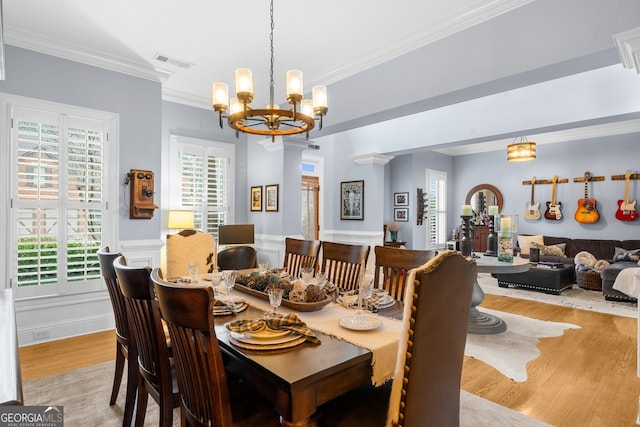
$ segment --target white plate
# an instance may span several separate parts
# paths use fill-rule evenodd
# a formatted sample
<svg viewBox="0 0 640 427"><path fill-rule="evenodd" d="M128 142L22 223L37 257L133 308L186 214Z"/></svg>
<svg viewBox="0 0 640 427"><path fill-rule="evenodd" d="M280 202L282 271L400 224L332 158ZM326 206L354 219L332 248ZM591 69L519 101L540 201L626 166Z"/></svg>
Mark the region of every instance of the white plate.
<svg viewBox="0 0 640 427"><path fill-rule="evenodd" d="M378 304L381 305L385 305L390 303L395 300L388 294L384 296L378 296Z"/></svg>
<svg viewBox="0 0 640 427"><path fill-rule="evenodd" d="M379 303L378 308L379 309L386 309L391 307L395 305L396 301L393 299L391 299L391 300L383 304L384 303Z"/></svg>
<svg viewBox="0 0 640 427"><path fill-rule="evenodd" d="M348 316L340 319L339 324L343 327L347 329L359 331L367 331L376 329L382 325L382 321L380 319L370 316L365 315L363 319L367 321L355 321L354 316Z"/></svg>
<svg viewBox="0 0 640 427"><path fill-rule="evenodd" d="M267 327L267 328L254 332L245 332L245 335L251 336L252 338L265 340L274 339L285 336L285 335L289 335L292 331L284 329L277 330L273 329Z"/></svg>
<svg viewBox="0 0 640 427"><path fill-rule="evenodd" d="M231 332L231 337L238 341L249 344L262 345L269 345L280 344L295 340L301 337L298 333L291 331L287 331L286 330L287 334L282 336L270 338L256 338L251 335L244 333Z"/></svg>

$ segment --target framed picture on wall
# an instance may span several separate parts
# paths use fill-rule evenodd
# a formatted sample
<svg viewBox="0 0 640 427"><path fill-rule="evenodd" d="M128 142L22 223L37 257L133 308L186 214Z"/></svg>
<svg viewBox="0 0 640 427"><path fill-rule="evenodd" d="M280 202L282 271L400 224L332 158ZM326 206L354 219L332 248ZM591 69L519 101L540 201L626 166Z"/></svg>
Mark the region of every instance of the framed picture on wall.
<svg viewBox="0 0 640 427"><path fill-rule="evenodd" d="M340 200L341 218L343 220L364 220L364 183L363 179L358 181L341 182Z"/></svg>
<svg viewBox="0 0 640 427"><path fill-rule="evenodd" d="M409 206L409 193L407 192L402 192L398 193L394 193L394 206Z"/></svg>
<svg viewBox="0 0 640 427"><path fill-rule="evenodd" d="M265 196L266 204L265 211L277 212L279 203L279 184L274 184L270 185L265 185Z"/></svg>
<svg viewBox="0 0 640 427"><path fill-rule="evenodd" d="M408 220L408 208L394 208L394 221L398 221L407 222Z"/></svg>
<svg viewBox="0 0 640 427"><path fill-rule="evenodd" d="M250 205L250 210L253 211L262 211L262 186L252 186L251 189L250 198L251 196Z"/></svg>

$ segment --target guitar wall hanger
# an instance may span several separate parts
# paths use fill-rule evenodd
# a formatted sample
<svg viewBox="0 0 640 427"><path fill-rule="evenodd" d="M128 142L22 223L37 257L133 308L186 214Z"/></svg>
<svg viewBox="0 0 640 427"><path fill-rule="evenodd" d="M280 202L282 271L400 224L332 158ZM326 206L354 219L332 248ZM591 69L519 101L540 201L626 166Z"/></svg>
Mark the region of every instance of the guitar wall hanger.
<svg viewBox="0 0 640 427"><path fill-rule="evenodd" d="M588 182L600 181L604 181L606 177L602 176L591 176L588 180ZM576 183L581 182L585 182L585 177L583 176L581 177L579 177L573 178L573 182ZM624 175L623 178L624 180Z"/></svg>
<svg viewBox="0 0 640 427"><path fill-rule="evenodd" d="M536 179L535 181L535 185L542 184L553 184L553 180L551 179L546 179L540 180ZM569 182L568 178L560 178L555 182L558 184L564 183L568 183ZM522 181L522 185L531 185L532 183L531 179L526 181Z"/></svg>
<svg viewBox="0 0 640 427"><path fill-rule="evenodd" d="M612 175L611 178L611 180L625 180L627 179L626 175ZM632 179L635 180L640 179L640 174L638 173L634 174L630 174L628 178L628 179Z"/></svg>

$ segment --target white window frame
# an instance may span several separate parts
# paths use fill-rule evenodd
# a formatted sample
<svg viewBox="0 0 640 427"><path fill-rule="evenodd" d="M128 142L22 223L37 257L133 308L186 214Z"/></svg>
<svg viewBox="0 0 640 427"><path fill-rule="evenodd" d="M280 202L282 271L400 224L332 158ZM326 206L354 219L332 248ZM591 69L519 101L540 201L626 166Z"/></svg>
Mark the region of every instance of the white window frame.
<svg viewBox="0 0 640 427"><path fill-rule="evenodd" d="M0 154L4 160L5 173L0 175L0 197L7 201L5 209L0 209L0 220L5 226L5 235L9 237L0 249L0 270L6 272L5 286L16 288L16 300L32 298L50 297L102 291L106 289L102 277L74 282L67 282L62 275L56 284L21 288L17 287L17 263L14 248L17 241L17 231L14 227L17 209L12 199L17 193L16 183L13 179L16 175L17 155L14 150L12 119L20 108L39 110L46 114L53 114L63 117L76 117L81 119L100 122L107 137L103 153L104 165L103 199L101 203L102 217L102 244L118 247L118 215L119 209L118 186L119 118L117 114L30 98L0 93L0 128L5 131L0 133ZM61 199L59 206L64 207L65 203Z"/></svg>
<svg viewBox="0 0 640 427"><path fill-rule="evenodd" d="M181 209L185 208L181 203L181 167L180 163L182 150L186 150L198 154L206 154L228 158L228 180L226 187L226 192L224 197L226 202L224 207L220 209L226 213L227 224L233 224L235 216L235 145L233 144L177 135L170 135L169 148L169 209ZM217 230L212 230L212 234L216 234Z"/></svg>
<svg viewBox="0 0 640 427"><path fill-rule="evenodd" d="M428 169L426 171L426 189L425 193L428 197L427 207L428 211L428 216L426 221L426 249L441 249L445 247L447 238L447 172ZM435 229L435 238L431 234L432 224ZM432 185L433 180L435 187L435 191Z"/></svg>

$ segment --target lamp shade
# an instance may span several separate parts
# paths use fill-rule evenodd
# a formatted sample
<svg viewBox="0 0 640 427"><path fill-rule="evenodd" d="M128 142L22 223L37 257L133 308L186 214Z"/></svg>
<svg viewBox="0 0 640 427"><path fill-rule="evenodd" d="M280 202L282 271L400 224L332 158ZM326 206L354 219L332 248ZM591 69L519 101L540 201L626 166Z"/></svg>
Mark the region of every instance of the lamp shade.
<svg viewBox="0 0 640 427"><path fill-rule="evenodd" d="M510 162L514 162L527 161L536 159L536 142L519 142L508 145L507 150L507 160Z"/></svg>
<svg viewBox="0 0 640 427"><path fill-rule="evenodd" d="M168 229L194 229L194 218L193 211L189 210L170 210L168 213Z"/></svg>

